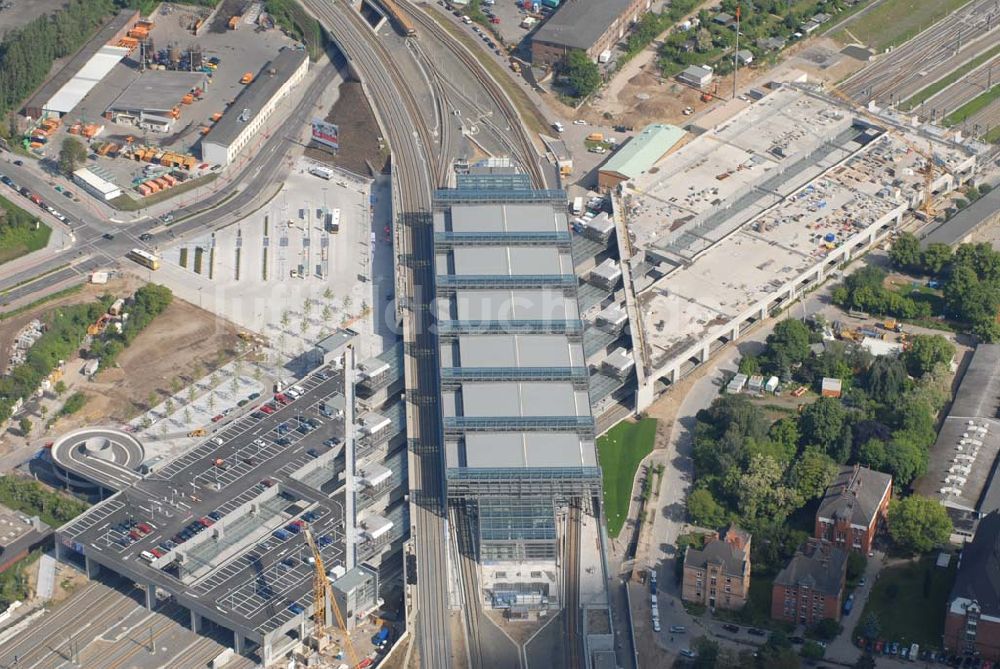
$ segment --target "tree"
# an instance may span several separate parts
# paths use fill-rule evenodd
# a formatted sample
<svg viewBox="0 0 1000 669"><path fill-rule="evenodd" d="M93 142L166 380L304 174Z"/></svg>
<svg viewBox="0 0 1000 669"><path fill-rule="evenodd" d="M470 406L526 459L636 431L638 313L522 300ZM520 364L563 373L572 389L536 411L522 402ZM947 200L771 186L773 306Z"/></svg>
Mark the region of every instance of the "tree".
<svg viewBox="0 0 1000 669"><path fill-rule="evenodd" d="M794 489L782 483L784 475L784 467L770 456L756 455L751 458L746 471L731 470L727 479L727 488L736 499L741 516L751 525L760 520L766 519L772 522L782 522L790 510L799 503Z"/></svg>
<svg viewBox="0 0 1000 669"><path fill-rule="evenodd" d="M86 161L87 155L87 149L81 141L75 137L69 136L64 139L61 145L59 155L59 165L60 169L65 175L70 176Z"/></svg>
<svg viewBox="0 0 1000 669"><path fill-rule="evenodd" d="M837 475L837 465L830 456L815 447L807 447L789 471L789 483L796 491L801 501L807 501L823 495L826 489Z"/></svg>
<svg viewBox="0 0 1000 669"><path fill-rule="evenodd" d="M687 510L692 522L697 525L704 527L716 529L726 524L727 520L726 510L717 502L710 491L703 488L695 489L687 498Z"/></svg>
<svg viewBox="0 0 1000 669"><path fill-rule="evenodd" d="M933 369L937 364L949 364L955 354L955 348L943 335L916 335L911 338L910 347L903 353L903 361L908 372L915 377L921 377Z"/></svg>
<svg viewBox="0 0 1000 669"><path fill-rule="evenodd" d="M788 319L778 323L771 334L766 338L767 356L772 362L776 356L783 356L791 365L804 361L809 355L810 351L809 347L810 343L809 331L806 325L800 321L793 319Z"/></svg>
<svg viewBox="0 0 1000 669"><path fill-rule="evenodd" d="M863 618L859 626L859 631L866 639L873 640L877 639L881 633L881 625L877 614L873 610Z"/></svg>
<svg viewBox="0 0 1000 669"><path fill-rule="evenodd" d="M704 636L701 636L695 640L692 645L696 655L693 665L696 669L713 669L716 665L718 661L719 651L719 643Z"/></svg>
<svg viewBox="0 0 1000 669"><path fill-rule="evenodd" d="M815 402L805 407L802 413L799 426L803 443L818 445L829 453L839 449L842 434L847 418L847 413L843 405L837 398L822 397Z"/></svg>
<svg viewBox="0 0 1000 669"><path fill-rule="evenodd" d="M928 245L921 254L921 264L924 272L933 275L939 275L952 260L953 256L952 250L949 245L941 243L933 243Z"/></svg>
<svg viewBox="0 0 1000 669"><path fill-rule="evenodd" d="M749 376L757 374L760 368L759 361L757 357L749 353L741 358L738 369L739 373L745 374Z"/></svg>
<svg viewBox="0 0 1000 669"><path fill-rule="evenodd" d="M825 654L825 648L815 641L810 640L806 640L801 648L800 653L803 658L814 661L822 659Z"/></svg>
<svg viewBox="0 0 1000 669"><path fill-rule="evenodd" d="M881 464L881 470L892 474L897 485L905 486L926 472L928 461L928 452L926 447L916 442L911 431L896 431L889 443L885 445L884 458Z"/></svg>
<svg viewBox="0 0 1000 669"><path fill-rule="evenodd" d="M591 60L583 50L575 49L567 54L563 63L563 72L578 98L585 98L595 92L601 85L601 77L600 70L596 63Z"/></svg>
<svg viewBox="0 0 1000 669"><path fill-rule="evenodd" d="M151 409L153 407L157 404L158 396L155 391L151 391L147 396L146 401L147 409Z"/></svg>
<svg viewBox="0 0 1000 669"><path fill-rule="evenodd" d="M280 319L280 323L283 329L287 329L290 323L291 317L290 311L286 308L282 313Z"/></svg>
<svg viewBox="0 0 1000 669"><path fill-rule="evenodd" d="M906 388L907 380L907 367L900 359L889 356L877 356L865 373L864 380L865 389L873 400L884 405L894 406L899 400Z"/></svg>
<svg viewBox="0 0 1000 669"><path fill-rule="evenodd" d="M323 294L324 299L328 301L332 300L334 296L334 291L329 286L324 289Z"/></svg>
<svg viewBox="0 0 1000 669"><path fill-rule="evenodd" d="M944 506L933 499L917 495L913 495L904 499L891 501L889 508L888 519L889 532L895 543L904 550L912 552L926 552L947 541L953 529L952 523Z"/></svg>
<svg viewBox="0 0 1000 669"><path fill-rule="evenodd" d="M329 305L324 305L321 311L321 318L324 323L329 323L333 315L333 311Z"/></svg>
<svg viewBox="0 0 1000 669"><path fill-rule="evenodd" d="M30 433L33 426L31 421L28 417L24 417L20 419L18 425L20 430L23 436L27 437Z"/></svg>
<svg viewBox="0 0 1000 669"><path fill-rule="evenodd" d="M899 235L893 243L889 253L889 256L893 266L903 270L911 270L920 268L921 260L920 243L916 236L911 233L907 232Z"/></svg>
<svg viewBox="0 0 1000 669"><path fill-rule="evenodd" d="M848 556L846 572L846 576L849 581L855 581L861 577L864 573L867 565L867 559L863 553L856 551L849 551Z"/></svg>
<svg viewBox="0 0 1000 669"><path fill-rule="evenodd" d="M854 663L854 669L876 669L876 663L874 657L870 653L866 652Z"/></svg>
<svg viewBox="0 0 1000 669"><path fill-rule="evenodd" d="M210 391L208 395L207 401L208 407L210 412L214 412L214 409L216 404L215 393L214 391Z"/></svg>
<svg viewBox="0 0 1000 669"><path fill-rule="evenodd" d="M814 625L811 630L811 633L821 640L826 641L831 641L839 635L842 630L842 626L835 619L829 618L824 618ZM849 555L856 554L853 550Z"/></svg>
<svg viewBox="0 0 1000 669"><path fill-rule="evenodd" d="M168 397L163 404L164 408L165 416L168 416L173 413L174 409L174 403L172 398Z"/></svg>

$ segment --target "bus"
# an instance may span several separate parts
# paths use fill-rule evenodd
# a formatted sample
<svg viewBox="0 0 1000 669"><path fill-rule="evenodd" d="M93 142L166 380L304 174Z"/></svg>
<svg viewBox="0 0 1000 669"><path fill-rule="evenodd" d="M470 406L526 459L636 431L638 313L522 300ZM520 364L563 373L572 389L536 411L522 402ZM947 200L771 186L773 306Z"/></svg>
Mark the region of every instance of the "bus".
<svg viewBox="0 0 1000 669"><path fill-rule="evenodd" d="M158 257L142 249L135 248L128 252L127 257L133 261L152 270L157 270L160 265Z"/></svg>

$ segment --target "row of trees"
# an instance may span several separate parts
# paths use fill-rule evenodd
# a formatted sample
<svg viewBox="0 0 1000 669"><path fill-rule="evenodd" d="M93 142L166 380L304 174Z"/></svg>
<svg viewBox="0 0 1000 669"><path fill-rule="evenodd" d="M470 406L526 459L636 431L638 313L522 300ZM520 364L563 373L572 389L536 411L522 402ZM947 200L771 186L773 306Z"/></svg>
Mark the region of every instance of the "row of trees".
<svg viewBox="0 0 1000 669"><path fill-rule="evenodd" d="M838 342L829 343L819 355L809 350L813 334L798 320L780 322L768 339L764 353L747 365L768 374L784 374L788 380L818 384L820 375L841 377L846 387L842 399L822 398L804 407L800 413L772 421L744 395L725 395L697 415L693 452L697 481L687 505L693 522L715 528L733 520L757 533L783 524L792 513L821 495L837 473L838 465L855 463L892 474L898 486L904 487L927 470L929 448L936 440L935 417L948 398L949 386L944 364L954 355L954 348L942 336L916 336L913 346L902 358L876 357Z"/></svg>
<svg viewBox="0 0 1000 669"><path fill-rule="evenodd" d="M979 339L989 342L1000 340L1000 327L995 320L1000 309L1000 253L987 243L961 245L953 252L946 244L930 244L922 250L916 236L906 232L896 239L890 251L890 258L894 266L903 271L933 277L941 287L944 299L944 309L946 315L965 324Z"/></svg>
<svg viewBox="0 0 1000 669"><path fill-rule="evenodd" d="M833 290L832 299L834 303L846 309L857 309L874 314L905 319L914 319L929 318L932 314L931 304L924 300L900 294L886 287L885 282L887 275L881 268L869 265L862 268L849 275L844 282Z"/></svg>
<svg viewBox="0 0 1000 669"><path fill-rule="evenodd" d="M93 342L90 348L90 356L98 358L101 362L101 366L106 368L114 365L118 355L134 341L135 337L151 323L153 319L168 307L172 301L172 293L169 288L161 285L149 284L139 288L125 306L128 317L120 332L109 327L101 337Z"/></svg>
<svg viewBox="0 0 1000 669"><path fill-rule="evenodd" d="M36 481L9 475L0 476L0 504L29 515L38 515L43 521L52 526L59 526L71 520L87 509L87 504L67 495L47 489Z"/></svg>

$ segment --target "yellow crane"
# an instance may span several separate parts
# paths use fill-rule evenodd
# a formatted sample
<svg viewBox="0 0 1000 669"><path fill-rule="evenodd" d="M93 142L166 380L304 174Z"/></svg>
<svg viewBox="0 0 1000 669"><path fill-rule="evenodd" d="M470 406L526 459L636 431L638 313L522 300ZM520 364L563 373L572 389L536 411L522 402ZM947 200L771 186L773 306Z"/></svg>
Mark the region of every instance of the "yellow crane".
<svg viewBox="0 0 1000 669"><path fill-rule="evenodd" d="M886 121L874 114L847 94L842 91L833 84L827 84L826 88L837 97L846 103L854 110L880 126L885 127L888 132L898 139L910 149L925 159L926 167L922 170L924 177L924 184L923 203L920 209L924 214L927 221L933 220L937 213L933 205L932 189L935 173L935 162L932 146L928 140L928 151L922 150L901 133L890 127L886 127ZM942 166L943 171L948 172L947 168Z"/></svg>
<svg viewBox="0 0 1000 669"><path fill-rule="evenodd" d="M304 534L314 560L314 615L317 643L322 648L323 643L327 636L326 602L329 601L336 618L338 624L343 632L345 640L344 644L352 667L358 667L359 660L335 597L330 589L330 584L324 568L321 554L316 544L309 526L304 529Z"/></svg>

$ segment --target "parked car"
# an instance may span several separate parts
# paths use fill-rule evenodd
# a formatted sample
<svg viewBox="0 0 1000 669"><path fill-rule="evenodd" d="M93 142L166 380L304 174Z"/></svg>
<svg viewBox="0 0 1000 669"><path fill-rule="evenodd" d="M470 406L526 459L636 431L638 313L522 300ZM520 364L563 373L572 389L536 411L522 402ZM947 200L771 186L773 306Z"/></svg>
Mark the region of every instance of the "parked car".
<svg viewBox="0 0 1000 669"><path fill-rule="evenodd" d="M681 649L679 654L683 657L690 658L696 658L697 654L693 651L689 649L685 648L686 649Z"/></svg>
<svg viewBox="0 0 1000 669"><path fill-rule="evenodd" d="M736 625L727 623L722 625L723 629L731 633L737 633L740 631L740 627Z"/></svg>
<svg viewBox="0 0 1000 669"><path fill-rule="evenodd" d="M766 631L756 628L751 628L746 631L751 635L763 637L766 636Z"/></svg>
<svg viewBox="0 0 1000 669"><path fill-rule="evenodd" d="M675 634L684 633L686 632L686 627L679 625L672 625L670 628L670 632Z"/></svg>
<svg viewBox="0 0 1000 669"><path fill-rule="evenodd" d="M296 602L292 602L288 607L291 612L297 615L302 613L305 611L304 607Z"/></svg>

